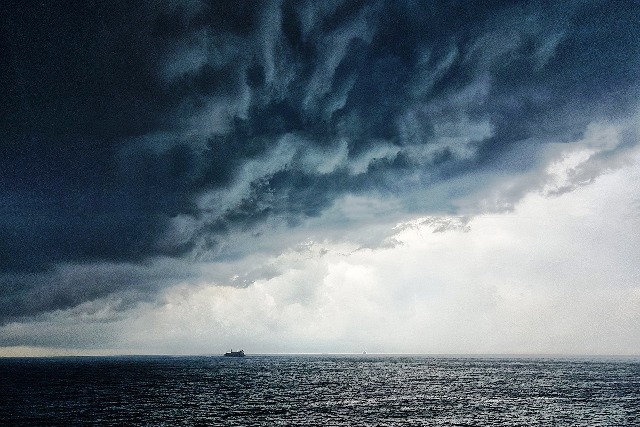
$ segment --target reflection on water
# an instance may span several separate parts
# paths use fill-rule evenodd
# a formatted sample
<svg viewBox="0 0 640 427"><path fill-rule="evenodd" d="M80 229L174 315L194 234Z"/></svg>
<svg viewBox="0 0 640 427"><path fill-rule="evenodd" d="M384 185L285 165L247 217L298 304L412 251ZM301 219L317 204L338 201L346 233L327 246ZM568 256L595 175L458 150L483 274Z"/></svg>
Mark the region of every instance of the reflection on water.
<svg viewBox="0 0 640 427"><path fill-rule="evenodd" d="M108 425L277 425L486 426L499 425L640 426L640 360L498 359L445 358L360 355L356 356L249 356L243 359L216 357L153 357L18 359L0 359L0 413L5 424L27 426L65 424Z"/></svg>

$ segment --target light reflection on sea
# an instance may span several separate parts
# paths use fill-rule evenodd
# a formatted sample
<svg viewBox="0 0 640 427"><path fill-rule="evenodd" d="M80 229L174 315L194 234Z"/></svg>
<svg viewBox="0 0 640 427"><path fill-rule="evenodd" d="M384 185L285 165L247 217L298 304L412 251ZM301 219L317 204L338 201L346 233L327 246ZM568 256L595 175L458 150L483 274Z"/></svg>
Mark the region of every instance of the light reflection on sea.
<svg viewBox="0 0 640 427"><path fill-rule="evenodd" d="M640 426L640 360L550 359L444 358L412 356L249 356L239 359L216 357L128 357L21 359L0 359L0 412L3 425L186 425L265 426L280 425L479 426L551 425L576 426Z"/></svg>

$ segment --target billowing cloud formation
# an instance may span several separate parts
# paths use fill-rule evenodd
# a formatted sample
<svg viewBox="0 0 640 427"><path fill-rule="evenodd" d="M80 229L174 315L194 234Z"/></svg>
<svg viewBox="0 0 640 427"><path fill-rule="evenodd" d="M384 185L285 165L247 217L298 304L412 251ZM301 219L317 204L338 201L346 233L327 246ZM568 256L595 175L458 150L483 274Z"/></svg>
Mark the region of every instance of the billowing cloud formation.
<svg viewBox="0 0 640 427"><path fill-rule="evenodd" d="M283 231L335 234L368 226L374 238L355 238L363 248L390 243L368 215L393 221L436 212L472 214L505 209L543 181L550 156L557 152L549 144L577 141L598 123L626 124L636 114L640 67L640 6L635 2L573 1L554 6L533 2L270 1L154 2L141 5L118 1L101 4L81 2L70 8L26 1L8 8L0 19L2 58L0 87L6 96L0 108L0 283L0 321L28 317L116 295L135 301L148 298L159 288L204 275L198 261L232 262L256 251L281 250L294 243ZM614 146L597 151L599 161L577 162L574 172L546 191L552 196L588 183L638 140L635 133L622 129ZM520 175L521 180L507 189L499 187L502 176Z"/></svg>
<svg viewBox="0 0 640 427"><path fill-rule="evenodd" d="M380 352L566 354L636 354L640 346L640 291L637 260L640 254L636 230L640 225L640 150L635 149L620 168L604 174L593 183L550 198L542 192L528 194L509 212L480 215L468 220L457 217L424 217L399 224L389 237L394 244L376 248L361 248L358 244L330 241L309 242L261 259L244 260L230 269L249 273L232 279L237 286L219 286L216 282L186 280L161 292L158 299L122 309L123 299L110 297L82 304L75 308L42 315L28 323L11 323L0 329L0 341L6 344L74 347L76 352L88 348L95 352L209 353L242 346L249 352ZM564 161L554 164L548 180L549 187L566 175L604 133L597 133L571 147ZM69 351L60 348L47 350L59 355Z"/></svg>

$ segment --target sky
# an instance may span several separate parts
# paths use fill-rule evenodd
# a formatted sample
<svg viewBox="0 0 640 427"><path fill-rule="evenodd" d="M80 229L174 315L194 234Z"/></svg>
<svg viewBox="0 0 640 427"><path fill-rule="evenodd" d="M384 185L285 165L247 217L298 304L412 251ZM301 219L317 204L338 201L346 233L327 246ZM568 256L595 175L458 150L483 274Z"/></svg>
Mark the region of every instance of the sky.
<svg viewBox="0 0 640 427"><path fill-rule="evenodd" d="M640 355L640 134L640 1L306 1L203 1L195 0L26 2L3 4L0 24L0 356L94 354L219 354L231 348L253 353L359 353Z"/></svg>

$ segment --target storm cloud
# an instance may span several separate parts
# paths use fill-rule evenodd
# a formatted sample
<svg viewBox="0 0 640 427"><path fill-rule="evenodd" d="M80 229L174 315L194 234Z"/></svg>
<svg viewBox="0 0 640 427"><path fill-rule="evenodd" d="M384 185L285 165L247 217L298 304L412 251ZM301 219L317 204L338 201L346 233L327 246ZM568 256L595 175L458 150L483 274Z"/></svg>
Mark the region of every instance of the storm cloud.
<svg viewBox="0 0 640 427"><path fill-rule="evenodd" d="M160 289L202 274L196 263L239 259L257 250L252 241L268 242L270 230L297 230L350 197L389 198L396 215L460 214L460 205L451 202L480 194L496 177L532 173L501 205L485 206L484 210L504 210L544 177L549 143L570 144L580 139L594 122L625 123L637 114L640 76L640 2L575 1L558 3L519 1L464 2L376 1L159 1L147 2L17 2L4 8L0 21L0 89L4 98L0 106L0 322L30 317L117 294L135 301L147 299ZM606 149L549 194L570 191L600 173L620 151L637 143L637 134L621 132L619 144ZM283 239L280 250L292 243Z"/></svg>

